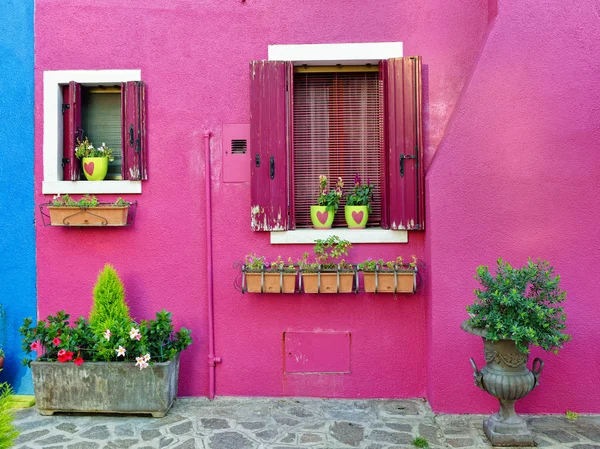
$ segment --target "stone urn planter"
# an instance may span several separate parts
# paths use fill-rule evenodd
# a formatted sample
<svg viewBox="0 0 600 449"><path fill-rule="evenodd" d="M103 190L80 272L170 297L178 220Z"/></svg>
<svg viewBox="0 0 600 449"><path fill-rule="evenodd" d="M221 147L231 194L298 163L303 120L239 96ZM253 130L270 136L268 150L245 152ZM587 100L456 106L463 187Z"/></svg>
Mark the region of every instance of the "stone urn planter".
<svg viewBox="0 0 600 449"><path fill-rule="evenodd" d="M539 382L539 376L543 367L543 361L539 358L534 359L531 372L527 367L528 355L518 350L514 341L508 339L495 342L486 339L486 333L484 329L473 328L467 320L460 325L464 331L483 338L486 365L479 371L472 357L470 360L474 371L475 385L498 399L500 403L500 410L484 420L483 426L485 434L494 446L534 446L532 435L523 419L515 411L515 402L528 395Z"/></svg>
<svg viewBox="0 0 600 449"><path fill-rule="evenodd" d="M177 394L179 367L179 353L175 358L166 362L156 363L145 369L141 370L132 363L120 362L87 362L80 366L70 363L46 362L31 361L31 369L33 378L36 404L42 415L51 415L56 412L114 413L131 414L150 414L154 417L164 417L171 406Z"/></svg>

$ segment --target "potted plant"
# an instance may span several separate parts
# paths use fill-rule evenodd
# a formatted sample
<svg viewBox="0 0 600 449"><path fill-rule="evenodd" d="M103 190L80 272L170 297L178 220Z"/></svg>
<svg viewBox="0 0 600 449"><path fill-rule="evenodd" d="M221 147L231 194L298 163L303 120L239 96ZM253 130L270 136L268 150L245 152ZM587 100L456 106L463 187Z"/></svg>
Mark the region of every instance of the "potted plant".
<svg viewBox="0 0 600 449"><path fill-rule="evenodd" d="M351 193L347 196L345 208L345 217L348 228L354 229L361 228L365 228L368 221L369 214L372 210L370 202L373 200L373 187L368 180L366 184L362 184L360 176L356 173L354 184Z"/></svg>
<svg viewBox="0 0 600 449"><path fill-rule="evenodd" d="M128 202L119 197L114 203L100 203L95 196L85 195L77 201L72 198L68 195L59 195L53 197L52 201L41 206L47 206L51 226L123 226L127 225L129 209L133 203Z"/></svg>
<svg viewBox="0 0 600 449"><path fill-rule="evenodd" d="M26 318L19 330L23 340L23 349L28 355L23 362L31 367L34 385L36 404L42 415L50 415L56 412L149 413L156 417L164 416L172 404L177 394L179 363L179 353L192 342L189 330L182 328L176 333L171 321L171 314L164 310L156 314L156 320L138 321L131 318L126 304L123 285L114 268L107 264L99 275L94 291L94 303L88 320L81 316L71 326L68 313L61 311L34 324L31 318ZM31 352L37 353L37 359L32 361Z"/></svg>
<svg viewBox="0 0 600 449"><path fill-rule="evenodd" d="M348 293L352 292L354 285L354 280L356 273L354 267L343 259L340 259L342 255L348 256L348 249L352 247L349 241L341 239L337 236L333 235L324 240L320 239L316 240L314 248L315 262L310 262L308 258L308 253L304 253L302 258L298 262L300 267L301 281L305 293Z"/></svg>
<svg viewBox="0 0 600 449"><path fill-rule="evenodd" d="M384 262L382 259L376 260L368 259L358 264L358 269L363 272L363 276L364 288L366 292L377 293L414 293L416 285L416 272L417 258L413 254L411 263L405 264L402 257L398 256L396 260Z"/></svg>
<svg viewBox="0 0 600 449"><path fill-rule="evenodd" d="M100 181L104 179L107 173L108 167L108 162L114 160L112 153L112 149L108 148L103 141L101 146L97 148L94 147L87 137L82 141L77 138L77 145L75 148L75 156L79 159L81 159L83 172L88 181Z"/></svg>
<svg viewBox="0 0 600 449"><path fill-rule="evenodd" d="M483 338L486 364L480 372L471 358L476 385L500 400L500 410L484 421L484 430L493 445L533 445L533 440L524 420L516 414L514 407L516 400L523 398L537 385L543 362L539 357L534 360L532 373L526 365L531 344L555 353L572 337L562 332L566 329L566 316L561 305L567 294L559 288L560 276L554 276L552 267L545 261L529 259L526 265L521 268L514 268L499 258L495 275L491 274L487 266L479 266L475 277L481 285L475 292L475 303L466 307L471 317L462 324L462 328L467 332Z"/></svg>
<svg viewBox="0 0 600 449"><path fill-rule="evenodd" d="M248 254L245 259L245 263L243 268L246 290L251 293L294 293L296 282L296 270L290 257L287 265L279 255L276 260L269 263L265 262L265 257L254 254Z"/></svg>
<svg viewBox="0 0 600 449"><path fill-rule="evenodd" d="M319 175L319 195L317 201L318 205L312 205L310 208L312 222L314 227L318 229L331 229L335 214L339 207L339 203L342 196L343 188L343 181L341 177L339 177L335 187L330 190L328 188L328 178L324 175Z"/></svg>

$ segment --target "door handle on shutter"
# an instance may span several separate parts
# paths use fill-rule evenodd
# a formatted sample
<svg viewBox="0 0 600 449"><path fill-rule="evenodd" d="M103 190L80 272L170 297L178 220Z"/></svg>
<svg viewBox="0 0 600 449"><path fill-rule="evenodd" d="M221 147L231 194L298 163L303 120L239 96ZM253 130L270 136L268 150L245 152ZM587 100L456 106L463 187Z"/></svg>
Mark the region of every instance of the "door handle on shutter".
<svg viewBox="0 0 600 449"><path fill-rule="evenodd" d="M130 124L129 133L129 138L130 146L133 146L134 144L134 131L133 124Z"/></svg>
<svg viewBox="0 0 600 449"><path fill-rule="evenodd" d="M274 179L275 175L275 165L274 156L271 156L270 159L270 179Z"/></svg>

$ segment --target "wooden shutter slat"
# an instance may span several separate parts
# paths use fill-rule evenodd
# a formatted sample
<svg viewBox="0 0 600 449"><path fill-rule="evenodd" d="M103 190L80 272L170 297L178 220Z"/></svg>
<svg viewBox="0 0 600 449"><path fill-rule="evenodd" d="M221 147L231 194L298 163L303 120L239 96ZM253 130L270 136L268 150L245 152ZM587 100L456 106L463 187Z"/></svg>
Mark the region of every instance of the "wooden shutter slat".
<svg viewBox="0 0 600 449"><path fill-rule="evenodd" d="M344 180L345 194L349 193L354 183L355 174L359 174L364 182L370 181L374 186L374 199L368 225L378 225L381 221L381 206L382 188L380 171L383 151L382 131L383 127L382 90L377 72L337 73L304 73L294 74L294 124L293 128L294 156L294 215L297 227L311 227L310 206L317 204L319 185L319 175L327 175L330 180L330 188L334 186L339 175ZM340 205L341 211L336 214L334 226L346 226L343 211L344 197Z"/></svg>
<svg viewBox="0 0 600 449"><path fill-rule="evenodd" d="M147 157L146 126L146 104L145 83L141 81L131 81L121 84L121 91L122 115L122 144L123 154L122 175L123 179L132 180L148 180Z"/></svg>
<svg viewBox="0 0 600 449"><path fill-rule="evenodd" d="M81 84L72 81L67 85L63 87L63 162L63 179L74 181L78 180L80 175L80 162L75 155L75 148L78 138L83 139L81 127Z"/></svg>
<svg viewBox="0 0 600 449"><path fill-rule="evenodd" d="M268 231L287 230L289 225L288 210L288 139L287 134L288 104L286 84L292 63L277 61L251 61L250 67L251 152L251 228L256 231ZM271 157L274 165L274 170L271 177ZM257 166L257 156L259 161L259 166Z"/></svg>
<svg viewBox="0 0 600 449"><path fill-rule="evenodd" d="M386 224L392 229L424 230L424 200L423 157L421 110L421 57L406 57L387 60L384 66L384 87L386 106L386 144L388 149L389 217Z"/></svg>

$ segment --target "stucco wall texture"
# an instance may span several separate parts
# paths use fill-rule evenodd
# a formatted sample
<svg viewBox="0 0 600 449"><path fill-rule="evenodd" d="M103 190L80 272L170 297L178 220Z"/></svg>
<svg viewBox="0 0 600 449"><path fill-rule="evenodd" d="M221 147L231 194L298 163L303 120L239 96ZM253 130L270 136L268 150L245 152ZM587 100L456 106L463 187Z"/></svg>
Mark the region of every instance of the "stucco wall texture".
<svg viewBox="0 0 600 449"><path fill-rule="evenodd" d="M97 272L106 261L113 263L124 278L133 315L146 318L155 310L165 307L173 311L177 324L193 328L195 343L182 357L181 395L207 395L207 322L206 304L203 130L215 131L212 141L213 219L216 354L224 359L217 369L217 395L291 395L357 397L423 396L425 392L425 297L422 293L395 301L390 297L364 295L272 297L240 294L233 287L233 262L254 251L274 258L279 254L298 258L312 246L270 246L268 234L252 233L249 226L250 185L220 183L221 127L223 123L249 123L248 61L267 57L267 44L404 41L405 54L423 55L428 68L427 89L428 158L434 151L478 49L487 21L487 3L464 1L445 2L443 6L424 6L418 1L382 2L376 10L359 1L339 3L278 1L179 2L135 1L124 7L115 0L40 2L36 2L36 190L38 203L49 199L41 194L42 76L44 70L80 69L139 68L148 87L148 145L150 152L150 180L144 183L134 227L123 229L56 229L37 226L40 315L68 307L73 315L87 314L91 303L91 289ZM352 332L352 375L283 375L282 336L285 330L339 330ZM394 258L397 254L423 256L423 234L413 233L408 245L358 245L350 259L356 261L369 257ZM80 32L87 27L103 31ZM69 27L55 27L65 21Z"/></svg>
<svg viewBox="0 0 600 449"><path fill-rule="evenodd" d="M497 406L495 400L472 386L468 358L474 356L480 367L484 364L481 339L463 333L458 327L465 317L464 306L472 301L475 269L480 264L493 265L500 256L514 265L523 265L528 257L548 259L561 276L561 285L568 292L566 306L569 330L574 339L557 355L533 349L532 357L541 356L545 362L540 386L519 403L521 411L562 413L566 410L598 413L600 409L598 329L600 274L596 268L600 262L600 235L598 224L600 197L600 121L597 114L600 101L600 72L598 63L600 34L599 3L593 0L541 1L528 0L517 2L500 0L498 14L446 134L428 171L428 226L426 240L431 266L429 301L430 325L428 343L428 396L435 410L447 412L488 412Z"/></svg>
<svg viewBox="0 0 600 449"><path fill-rule="evenodd" d="M30 372L20 364L23 356L20 337L17 330L26 316L35 316L36 308L35 269L35 235L34 226L33 157L34 132L33 125L34 85L33 0L9 0L0 3L1 30L0 45L0 141L0 186L2 190L0 197L0 215L2 222L0 237L0 252L2 259L0 266L0 302L5 309L6 321L0 323L1 343L6 354L4 368L0 375L0 382L8 381L17 393L28 394L34 392Z"/></svg>

